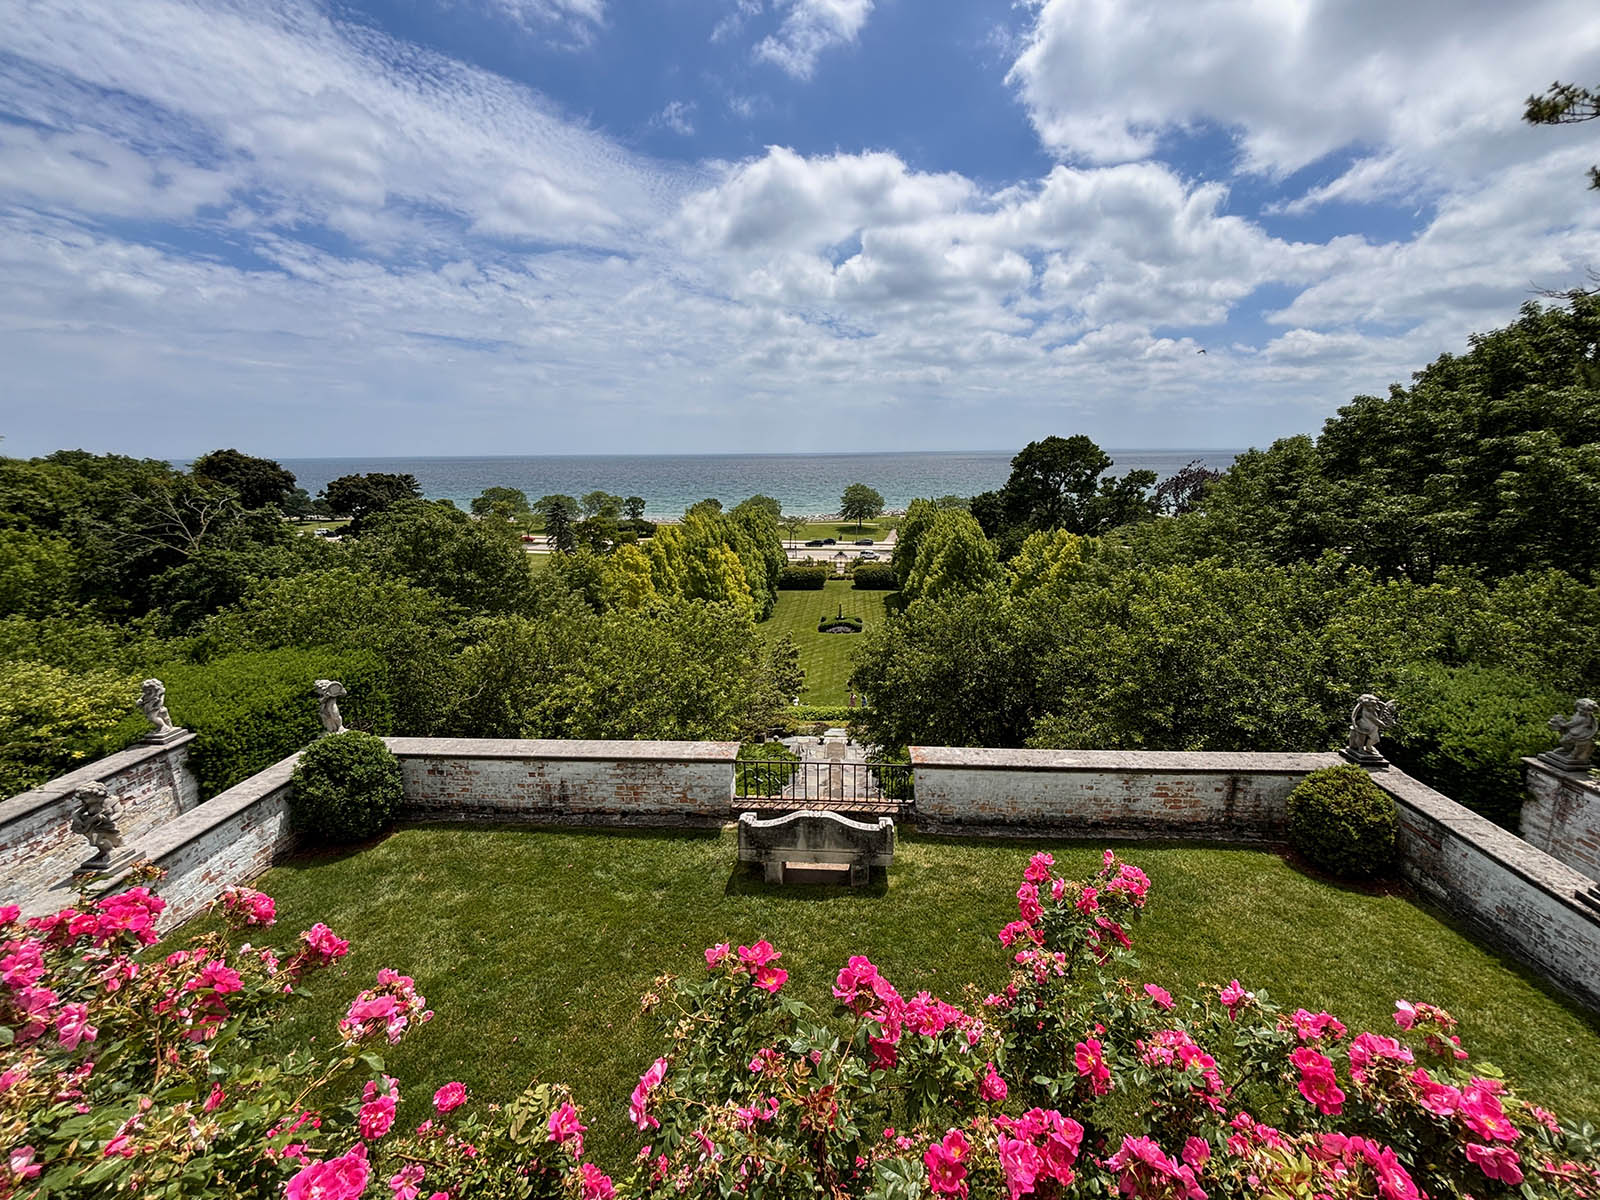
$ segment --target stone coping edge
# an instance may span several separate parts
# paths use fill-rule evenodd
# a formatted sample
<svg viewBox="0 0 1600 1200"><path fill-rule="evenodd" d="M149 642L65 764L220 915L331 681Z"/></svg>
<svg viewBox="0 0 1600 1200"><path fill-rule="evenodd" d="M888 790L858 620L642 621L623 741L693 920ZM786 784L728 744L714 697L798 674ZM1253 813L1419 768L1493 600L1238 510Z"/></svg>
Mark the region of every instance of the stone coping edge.
<svg viewBox="0 0 1600 1200"><path fill-rule="evenodd" d="M128 848L134 852L135 859L158 863L269 795L287 786L302 752L298 752L264 769L134 841ZM102 890L114 890L123 883L128 874L124 872L98 885Z"/></svg>
<svg viewBox="0 0 1600 1200"><path fill-rule="evenodd" d="M1345 760L1333 752L1296 752L1274 753L1186 751L1112 751L931 747L914 746L908 750L913 768L922 767L967 770L995 770L1045 772L1096 771L1153 774L1193 773L1236 774L1303 774L1318 769L1342 764Z"/></svg>
<svg viewBox="0 0 1600 1200"><path fill-rule="evenodd" d="M685 741L525 739L479 739L390 737L383 740L398 758L464 758L557 761L625 761L734 763L739 749L739 742Z"/></svg>
<svg viewBox="0 0 1600 1200"><path fill-rule="evenodd" d="M38 788L18 794L0 802L0 826L20 819L71 794L79 786L88 782L99 782L176 748L190 744L198 736L192 731L186 731L181 735L160 743L139 742L125 749L95 760L55 778Z"/></svg>
<svg viewBox="0 0 1600 1200"><path fill-rule="evenodd" d="M1527 770L1536 770L1553 779L1600 797L1600 779L1590 773L1581 774L1560 768L1536 756L1525 756L1520 761Z"/></svg>
<svg viewBox="0 0 1600 1200"><path fill-rule="evenodd" d="M1370 772L1375 783L1399 804L1438 824L1475 850L1593 924L1600 924L1600 915L1578 899L1578 895L1593 885L1592 879L1409 775L1392 770Z"/></svg>

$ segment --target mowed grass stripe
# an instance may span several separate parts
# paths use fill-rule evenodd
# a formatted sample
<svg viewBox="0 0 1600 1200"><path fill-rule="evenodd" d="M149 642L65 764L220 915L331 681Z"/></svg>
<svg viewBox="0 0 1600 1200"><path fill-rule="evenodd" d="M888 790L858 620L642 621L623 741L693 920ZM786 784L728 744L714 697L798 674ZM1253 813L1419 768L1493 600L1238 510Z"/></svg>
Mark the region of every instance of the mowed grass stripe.
<svg viewBox="0 0 1600 1200"><path fill-rule="evenodd" d="M865 631L883 623L886 591L854 590L848 580L830 580L822 591L779 591L775 613L758 628L771 636L792 633L800 649L801 665L806 669L806 686L800 697L803 704L840 705L848 703L848 679L852 666L852 654L862 635L846 634L820 634L816 628L820 616L837 614L842 606L844 614L862 617Z"/></svg>

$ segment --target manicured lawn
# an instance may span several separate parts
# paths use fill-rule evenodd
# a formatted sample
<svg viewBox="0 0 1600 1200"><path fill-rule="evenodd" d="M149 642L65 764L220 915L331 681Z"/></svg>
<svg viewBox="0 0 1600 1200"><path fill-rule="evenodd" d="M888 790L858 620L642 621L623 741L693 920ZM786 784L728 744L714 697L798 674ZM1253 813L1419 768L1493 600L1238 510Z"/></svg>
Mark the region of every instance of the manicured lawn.
<svg viewBox="0 0 1600 1200"><path fill-rule="evenodd" d="M823 614L834 615L842 608L845 614L861 616L865 628L873 628L884 620L884 598L890 593L874 590L854 590L848 580L830 580L822 591L779 591L774 614L759 627L769 634L791 633L800 647L801 663L806 671L806 687L800 696L803 704L842 705L848 702L848 678L852 667L851 655L861 636L850 634L820 634L816 623Z"/></svg>
<svg viewBox="0 0 1600 1200"><path fill-rule="evenodd" d="M403 1116L420 1121L437 1084L460 1078L480 1103L505 1102L535 1077L570 1082L584 1106L599 1161L619 1168L634 1149L625 1120L628 1092L663 1044L660 1028L639 1012L638 999L658 974L702 971L704 946L769 938L784 954L791 992L826 1012L836 971L851 953L868 954L904 993L926 988L959 1003L964 981L991 991L1005 980L1007 963L993 932L1015 915L1015 890L1028 853L1048 847L1062 870L1085 876L1096 866L1100 845L903 836L886 885L867 889L775 889L736 872L734 835L430 826L404 829L368 849L346 855L303 858L273 870L257 883L278 901L278 926L257 944L283 944L318 919L352 940L349 959L313 982L314 997L281 1026L282 1044L333 1042L335 1019L381 966L412 973L437 1018L386 1054L390 1070L409 1083ZM1529 1096L1572 1118L1600 1119L1600 1026L1546 991L1530 977L1403 897L1346 890L1299 873L1271 853L1233 848L1128 844L1122 852L1153 879L1150 907L1133 933L1145 976L1172 989L1237 978L1287 1004L1332 1011L1353 1027L1389 1032L1395 998L1440 1002L1457 1014L1467 1049L1508 1071Z"/></svg>
<svg viewBox="0 0 1600 1200"><path fill-rule="evenodd" d="M835 523L831 522L809 523L803 527L797 536L800 541L832 537L841 542L852 543L859 539L868 538L880 541L887 537L890 531L898 527L899 519L881 519L877 521L866 521L859 530L854 522ZM788 541L791 535L786 528L782 530L782 537Z"/></svg>

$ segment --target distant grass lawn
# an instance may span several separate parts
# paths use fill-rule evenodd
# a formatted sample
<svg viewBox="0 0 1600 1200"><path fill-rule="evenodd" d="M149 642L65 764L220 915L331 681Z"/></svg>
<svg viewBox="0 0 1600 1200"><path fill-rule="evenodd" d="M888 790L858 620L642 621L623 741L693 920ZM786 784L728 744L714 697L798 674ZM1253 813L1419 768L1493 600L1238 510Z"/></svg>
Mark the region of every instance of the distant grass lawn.
<svg viewBox="0 0 1600 1200"><path fill-rule="evenodd" d="M853 542L859 539L869 538L880 541L887 537L890 531L898 527L899 519L863 522L863 528L859 530L854 523L810 523L804 526L797 536L798 540L822 539L832 537L841 542ZM787 529L782 529L782 537L788 541L791 536Z"/></svg>
<svg viewBox="0 0 1600 1200"><path fill-rule="evenodd" d="M847 634L822 634L817 631L818 617L837 614L842 604L844 614L861 616L865 628L873 628L884 621L884 598L890 593L874 590L854 590L848 580L830 580L822 591L779 591L775 613L758 628L771 635L791 632L800 648L802 665L806 671L806 686L800 697L803 704L842 705L848 702L848 679L851 669L851 654L861 635Z"/></svg>
<svg viewBox="0 0 1600 1200"><path fill-rule="evenodd" d="M658 974L701 972L704 946L769 938L783 953L791 992L826 1014L836 971L851 953L866 953L905 994L924 988L958 1002L968 980L989 991L1004 983L1008 963L993 934L1016 914L1014 894L1028 854L1048 847L1063 870L1082 877L1097 866L1100 844L902 837L886 889L778 889L735 872L735 835L431 826L406 828L367 850L340 857L305 857L276 868L257 883L278 901L277 945L319 919L352 941L347 961L313 980L314 999L295 1007L277 1035L284 1045L333 1042L335 1019L381 966L412 973L437 1018L385 1054L391 1071L409 1083L403 1116L420 1121L436 1085L459 1078L480 1104L507 1101L534 1077L573 1085L601 1162L619 1168L635 1148L625 1118L628 1092L665 1042L653 1019L640 1015L637 1001ZM1394 999L1429 1000L1453 1010L1468 1050L1506 1070L1529 1097L1570 1118L1600 1119L1600 1025L1404 897L1353 892L1298 873L1268 851L1129 843L1120 850L1153 879L1150 908L1132 932L1146 978L1176 989L1237 978L1288 1005L1331 1011L1353 1027L1391 1032Z"/></svg>

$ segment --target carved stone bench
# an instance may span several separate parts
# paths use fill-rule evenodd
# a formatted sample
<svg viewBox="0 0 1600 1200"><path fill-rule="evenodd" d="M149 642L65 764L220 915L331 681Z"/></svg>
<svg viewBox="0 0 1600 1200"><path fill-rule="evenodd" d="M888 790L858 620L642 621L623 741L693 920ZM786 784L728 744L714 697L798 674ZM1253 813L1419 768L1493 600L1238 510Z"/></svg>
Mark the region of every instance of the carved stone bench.
<svg viewBox="0 0 1600 1200"><path fill-rule="evenodd" d="M894 849L894 821L886 816L874 822L857 821L834 812L807 810L763 820L753 812L743 812L738 823L738 857L741 864L761 864L766 882L847 882L854 887L869 883L871 867L892 865Z"/></svg>

